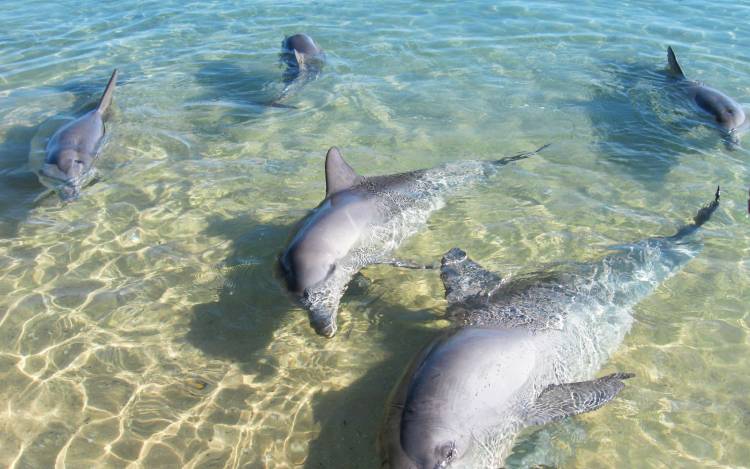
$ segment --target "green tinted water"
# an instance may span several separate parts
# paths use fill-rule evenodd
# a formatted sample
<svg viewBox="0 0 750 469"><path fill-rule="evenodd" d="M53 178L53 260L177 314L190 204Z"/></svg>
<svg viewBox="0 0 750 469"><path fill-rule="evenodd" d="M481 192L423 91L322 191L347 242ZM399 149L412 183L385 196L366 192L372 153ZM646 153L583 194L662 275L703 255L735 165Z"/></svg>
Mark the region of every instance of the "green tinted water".
<svg viewBox="0 0 750 469"><path fill-rule="evenodd" d="M293 303L274 274L275 260L296 221L319 202L324 193L323 156L335 144L361 174L380 174L429 167L448 161L492 158L555 143L546 153L508 167L489 180L451 198L397 254L405 258L432 262L457 245L489 269L506 275L540 268L549 262L597 259L610 245L671 232L710 197L717 182L725 189L720 210L705 229L706 250L634 310L635 325L601 374L624 370L638 374L612 404L596 412L525 434L507 465L519 468L541 463L563 467L739 467L750 461L748 386L749 223L747 218L748 150L727 151L718 135L664 88L665 45L673 44L687 74L746 102L750 93L750 56L741 38L748 36L747 7L726 4L641 2L629 6L512 2L500 7L481 2L437 6L398 1L381 5L320 3L303 6L284 3L86 2L12 2L3 7L0 62L0 379L0 467L378 467L374 443L388 394L411 357L445 325L442 285L436 273L371 267L355 280L341 304L338 336L329 342L312 334L305 312ZM99 165L101 180L85 190L82 199L66 206L47 196L31 170L57 126L95 101L115 65L122 74ZM278 47L285 34L306 31L328 52L323 76L290 100L299 110L267 109L252 104L279 91Z"/></svg>

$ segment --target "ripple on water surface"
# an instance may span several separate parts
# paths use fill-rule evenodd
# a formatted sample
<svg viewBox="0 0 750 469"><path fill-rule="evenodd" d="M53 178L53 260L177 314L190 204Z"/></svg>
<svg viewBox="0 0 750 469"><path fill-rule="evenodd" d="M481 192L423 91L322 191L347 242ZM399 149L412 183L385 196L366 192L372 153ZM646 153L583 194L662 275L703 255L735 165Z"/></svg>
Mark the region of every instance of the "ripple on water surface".
<svg viewBox="0 0 750 469"><path fill-rule="evenodd" d="M305 313L290 301L275 273L276 258L295 223L323 197L323 154L334 144L362 174L380 174L429 167L449 161L492 158L555 143L546 153L506 168L484 184L455 194L397 254L406 259L433 260L457 244L489 269L507 275L560 261L597 259L610 245L670 232L708 198L717 182L724 188L721 209L705 230L706 248L700 256L635 309L633 329L602 372L636 372L618 398L600 411L526 433L518 442L506 466L611 467L740 467L750 461L747 305L750 301L746 201L748 151L727 151L718 134L671 92L663 72L666 44L673 44L688 75L750 103L750 57L740 39L749 35L746 6L692 2L570 6L552 2L467 2L461 6L395 1L374 8L364 3L211 2L143 1L137 5L76 0L32 6L14 0L3 4L0 67L0 377L0 467L379 467L374 445L387 397L409 360L445 325L442 287L436 273L371 267L356 278L342 302L339 336L326 342L312 334ZM46 141L62 123L93 106L114 66L122 71L98 167L101 179L70 205L45 196L33 172L43 157ZM296 110L257 106L282 89L278 52L283 35L306 30L328 52L322 76L289 100Z"/></svg>

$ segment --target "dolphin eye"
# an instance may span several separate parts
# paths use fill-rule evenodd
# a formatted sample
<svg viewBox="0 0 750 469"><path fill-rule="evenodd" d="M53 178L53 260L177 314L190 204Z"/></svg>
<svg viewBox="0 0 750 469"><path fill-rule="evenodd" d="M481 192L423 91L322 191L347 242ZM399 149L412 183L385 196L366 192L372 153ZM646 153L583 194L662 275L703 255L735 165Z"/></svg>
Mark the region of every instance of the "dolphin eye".
<svg viewBox="0 0 750 469"><path fill-rule="evenodd" d="M449 463L456 457L457 453L456 449L455 442L448 442L438 449L439 454L441 458L440 462L435 466L435 469L441 468L446 468Z"/></svg>
<svg viewBox="0 0 750 469"><path fill-rule="evenodd" d="M75 160L75 164L76 163L83 165L84 163L84 161L80 160Z"/></svg>

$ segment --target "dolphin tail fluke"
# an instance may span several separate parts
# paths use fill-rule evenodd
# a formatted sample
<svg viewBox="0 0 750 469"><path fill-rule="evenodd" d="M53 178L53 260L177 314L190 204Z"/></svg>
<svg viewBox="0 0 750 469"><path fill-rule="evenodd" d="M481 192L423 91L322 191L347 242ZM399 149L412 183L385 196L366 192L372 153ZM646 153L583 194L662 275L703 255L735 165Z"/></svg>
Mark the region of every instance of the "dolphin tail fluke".
<svg viewBox="0 0 750 469"><path fill-rule="evenodd" d="M502 283L502 279L497 275L486 270L467 256L466 252L458 248L453 248L444 255L441 261L441 278L444 284L446 300L450 303L459 302L481 293L489 293Z"/></svg>
<svg viewBox="0 0 750 469"><path fill-rule="evenodd" d="M252 102L253 105L282 109L298 109L298 107L281 103L278 100L284 97L282 97L270 102Z"/></svg>
<svg viewBox="0 0 750 469"><path fill-rule="evenodd" d="M595 410L601 407L614 398L624 387L623 380L635 377L633 373L615 373L604 377L589 381L548 386L539 396L529 410L526 424L531 425L540 425L563 419L567 417Z"/></svg>
<svg viewBox="0 0 750 469"><path fill-rule="evenodd" d="M550 143L544 145L533 151L519 153L515 155L507 157L502 158L498 160L492 161L493 165L502 166L508 164L512 162L525 159L530 157L539 153L550 146Z"/></svg>
<svg viewBox="0 0 750 469"><path fill-rule="evenodd" d="M677 61L676 57L670 45L667 51L669 70L672 74L679 78L685 78L685 75Z"/></svg>
<svg viewBox="0 0 750 469"><path fill-rule="evenodd" d="M714 195L714 200L700 208L699 210L693 219L693 222L681 228L672 238L677 239L687 236L693 233L704 224L708 221L719 205L720 197L720 186L718 186Z"/></svg>
<svg viewBox="0 0 750 469"><path fill-rule="evenodd" d="M284 104L275 101L270 103L266 104L266 106L275 108L286 109L298 109L296 106Z"/></svg>
<svg viewBox="0 0 750 469"><path fill-rule="evenodd" d="M103 94L97 107L96 111L100 114L104 114L110 105L116 84L118 74L118 70L116 68L112 74Z"/></svg>

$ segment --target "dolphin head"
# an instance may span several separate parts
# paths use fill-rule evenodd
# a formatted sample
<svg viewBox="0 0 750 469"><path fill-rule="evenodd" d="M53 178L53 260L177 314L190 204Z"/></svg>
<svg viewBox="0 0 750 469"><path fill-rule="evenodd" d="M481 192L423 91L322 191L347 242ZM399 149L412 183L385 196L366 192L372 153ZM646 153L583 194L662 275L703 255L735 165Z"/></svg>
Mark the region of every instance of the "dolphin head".
<svg viewBox="0 0 750 469"><path fill-rule="evenodd" d="M282 42L281 60L289 67L294 68L301 68L312 64L319 68L325 60L325 55L323 51L314 41L311 37L305 34L295 34L285 38Z"/></svg>
<svg viewBox="0 0 750 469"><path fill-rule="evenodd" d="M289 291L298 297L309 312L310 324L318 334L328 338L333 337L337 331L336 318L337 305L333 300L337 295L331 295L333 286L327 281L336 271L335 259L330 251L305 248L304 243L294 243L281 255L279 263Z"/></svg>
<svg viewBox="0 0 750 469"><path fill-rule="evenodd" d="M741 126L745 121L745 113L741 108L733 106L726 106L719 110L716 116L716 120L719 125L731 131L735 130Z"/></svg>
<svg viewBox="0 0 750 469"><path fill-rule="evenodd" d="M39 172L40 178L44 184L58 192L61 199L66 201L78 198L81 189L89 173L91 165L89 160L82 157L77 151L70 149L65 149L58 152L47 159Z"/></svg>
<svg viewBox="0 0 750 469"><path fill-rule="evenodd" d="M303 239L299 242L293 242L283 253L280 258L280 265L289 290L300 297L309 289L321 283L327 278L334 273L336 268L335 259L331 252L325 249L312 249L306 244L313 244Z"/></svg>
<svg viewBox="0 0 750 469"><path fill-rule="evenodd" d="M318 335L328 338L332 338L337 333L336 310L317 304L310 303L309 308L309 318L310 324Z"/></svg>

